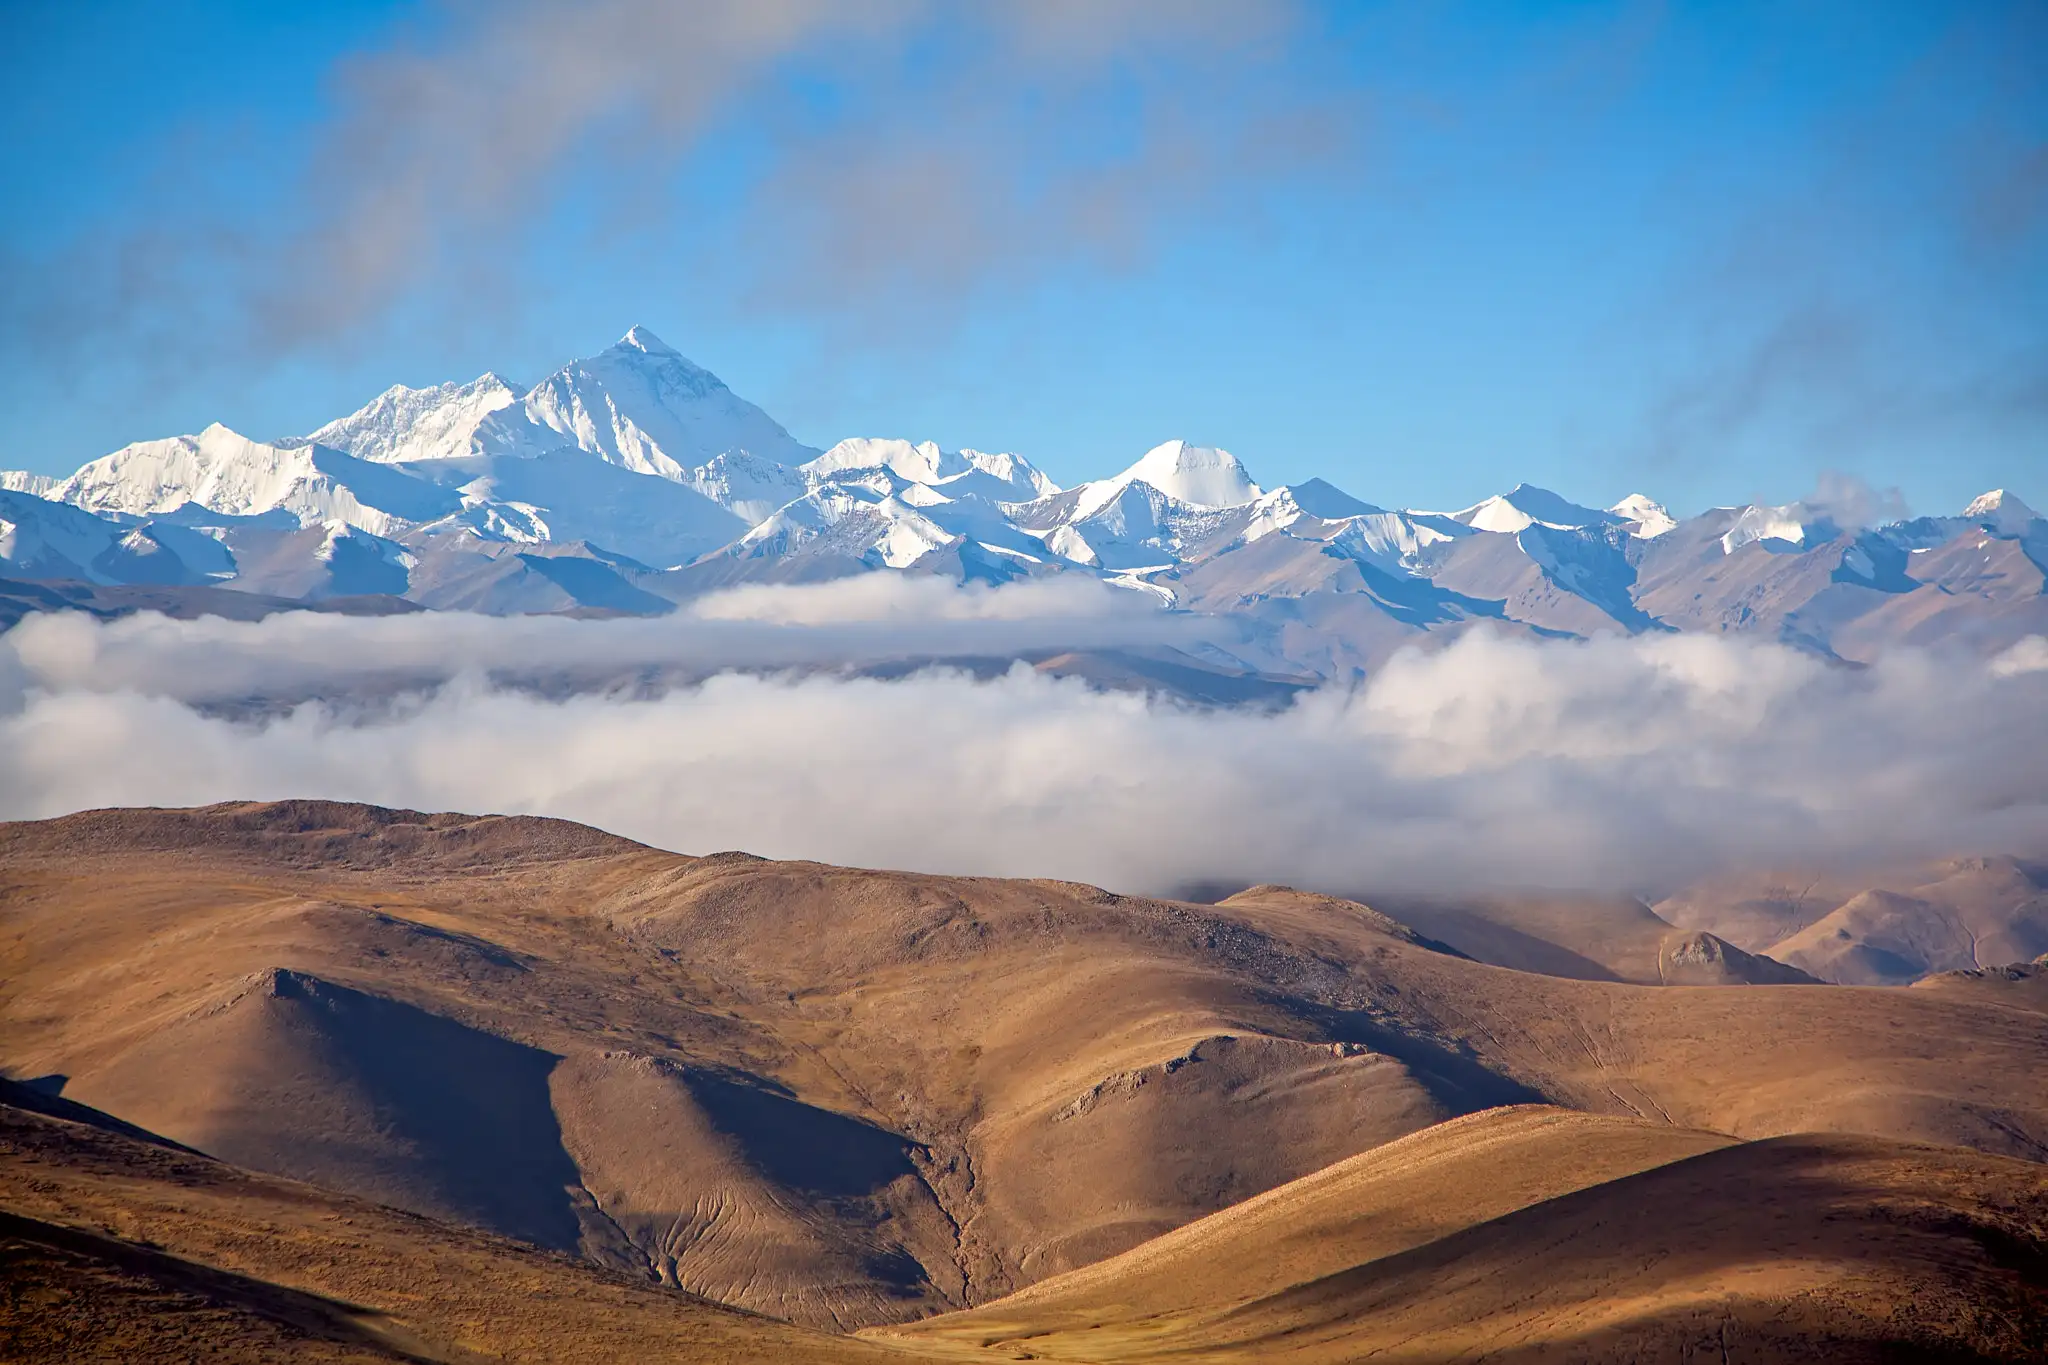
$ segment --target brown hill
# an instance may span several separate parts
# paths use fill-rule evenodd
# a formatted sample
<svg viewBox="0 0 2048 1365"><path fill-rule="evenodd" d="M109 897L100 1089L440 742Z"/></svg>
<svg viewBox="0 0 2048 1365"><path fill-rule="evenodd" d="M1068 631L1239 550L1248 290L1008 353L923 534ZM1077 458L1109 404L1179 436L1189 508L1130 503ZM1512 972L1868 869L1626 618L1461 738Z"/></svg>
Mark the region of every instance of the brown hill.
<svg viewBox="0 0 2048 1365"><path fill-rule="evenodd" d="M1714 934L1678 928L1641 900L1631 896L1492 894L1451 899L1402 896L1374 900L1397 917L1447 946L1477 960L1517 970L1584 980L1673 985L1809 984L1814 977L1759 953L1745 951Z"/></svg>
<svg viewBox="0 0 2048 1365"><path fill-rule="evenodd" d="M1761 986L1731 990L1564 979L1474 962L1364 905L1265 886L1213 906L1121 896L1077 884L929 876L657 851L561 822L411 813L293 801L167 812L106 812L0 827L0 1065L165 1136L270 1171L516 1237L813 1326L889 1323L988 1300L1100 1259L1450 1117L1530 1101L1751 1138L1812 1131L1867 1132L2038 1160L2048 1156L2048 1016L1944 991ZM1717 948L1673 964L1719 979L1751 970Z"/></svg>
<svg viewBox="0 0 2048 1365"><path fill-rule="evenodd" d="M1715 933L1737 946L1788 963L1827 980L1851 984L1903 984L1937 972L1980 969L2048 952L2048 870L2013 857L1967 857L1916 865L1819 876L1793 874L1718 878L1659 903L1657 910L1675 923Z"/></svg>
<svg viewBox="0 0 2048 1365"><path fill-rule="evenodd" d="M97 1125L52 1117L12 1105L19 1092L0 1095L0 1358L28 1365L190 1360L222 1365L291 1361L408 1362L663 1360L846 1363L894 1359L886 1349L808 1332L523 1245L235 1167Z"/></svg>
<svg viewBox="0 0 2048 1365"><path fill-rule="evenodd" d="M582 1247L587 1256L717 1300L748 1305L784 1318L846 1327L957 1304L962 1288L951 1259L953 1231L917 1169L912 1144L891 1131L800 1102L763 1085L620 1050L562 1060L552 1075L554 1109L564 1146L600 1217L585 1217Z"/></svg>
<svg viewBox="0 0 2048 1365"><path fill-rule="evenodd" d="M2048 1013L2048 953L2032 961L1982 969L1968 969L1936 974L1914 983L1915 989L1978 1001L1988 1001L2011 1007Z"/></svg>
<svg viewBox="0 0 2048 1365"><path fill-rule="evenodd" d="M1737 1359L1748 1360L2033 1359L2048 1323L2048 1172L2037 1165L1869 1138L1808 1136L1747 1143L1660 1125L1521 1107L1455 1120L1319 1172L1113 1258L976 1309L869 1334L953 1357L1114 1362L1170 1359L1340 1361Z"/></svg>
<svg viewBox="0 0 2048 1365"><path fill-rule="evenodd" d="M1636 1120L1591 1116L1532 1105L1490 1110L1446 1122L1347 1159L1142 1244L1120 1255L1046 1280L988 1305L900 1328L879 1329L884 1340L1014 1347L1057 1359L1072 1352L1117 1354L1112 1342L1157 1344L1163 1350L1185 1350L1184 1325L1340 1270L1430 1242L1466 1227L1585 1186L1727 1145L1730 1138Z"/></svg>
<svg viewBox="0 0 2048 1365"><path fill-rule="evenodd" d="M1661 983L1669 985L1773 985L1820 984L1816 977L1768 956L1748 953L1708 932L1668 934L1660 945L1658 966Z"/></svg>
<svg viewBox="0 0 2048 1365"><path fill-rule="evenodd" d="M1793 870L1730 873L1704 879L1655 902L1654 911L1673 925L1712 932L1746 951L1759 952L1806 928L1870 884L1853 873Z"/></svg>

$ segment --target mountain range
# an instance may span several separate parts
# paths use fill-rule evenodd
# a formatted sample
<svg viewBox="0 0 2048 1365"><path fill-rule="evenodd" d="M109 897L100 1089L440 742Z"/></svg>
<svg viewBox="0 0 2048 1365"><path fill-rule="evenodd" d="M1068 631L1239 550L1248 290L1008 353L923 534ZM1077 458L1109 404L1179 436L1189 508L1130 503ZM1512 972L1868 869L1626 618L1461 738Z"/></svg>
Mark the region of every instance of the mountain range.
<svg viewBox="0 0 2048 1365"><path fill-rule="evenodd" d="M249 598L351 609L660 614L707 592L744 583L796 583L886 570L992 584L1052 574L1087 575L1183 611L1230 619L1235 633L1211 665L1316 678L1368 668L1424 632L1456 632L1477 623L1545 635L1693 631L1754 633L1838 659L1866 660L1893 643L1954 645L1986 655L2048 628L2048 523L2010 491L1987 492L1959 512L1870 527L1840 525L1819 505L1721 507L1681 520L1641 493L1593 508L1526 484L1459 511L1385 510L1318 479L1266 490L1230 452L1173 439L1114 475L1063 489L1023 456L864 437L815 450L642 327L525 390L495 374L420 390L399 386L303 437L258 442L217 424L197 434L133 443L62 477L0 472L0 578L12 579L12 616L43 602L111 613L141 604L238 615ZM39 596L18 580L65 586Z"/></svg>

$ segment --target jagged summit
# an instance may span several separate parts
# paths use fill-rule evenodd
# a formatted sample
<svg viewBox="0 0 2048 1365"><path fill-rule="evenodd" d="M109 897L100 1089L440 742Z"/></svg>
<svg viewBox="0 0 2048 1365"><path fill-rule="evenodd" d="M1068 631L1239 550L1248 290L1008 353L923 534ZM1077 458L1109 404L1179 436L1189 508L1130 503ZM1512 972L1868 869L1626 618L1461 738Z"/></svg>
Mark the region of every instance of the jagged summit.
<svg viewBox="0 0 2048 1365"><path fill-rule="evenodd" d="M812 486L838 482L857 482L875 491L904 492L906 486L929 490L946 500L972 495L994 503L1027 502L1058 491L1059 487L1020 455L971 450L945 451L936 443L884 438L847 438L803 465L800 471Z"/></svg>
<svg viewBox="0 0 2048 1365"><path fill-rule="evenodd" d="M359 458L384 463L456 457L473 453L476 430L487 417L518 402L522 391L495 372L488 371L466 384L451 382L423 388L393 385L358 411L315 430L305 439L344 451Z"/></svg>
<svg viewBox="0 0 2048 1365"><path fill-rule="evenodd" d="M35 473L24 470L0 470L0 491L25 493L40 497L47 495L64 481L60 477Z"/></svg>
<svg viewBox="0 0 2048 1365"><path fill-rule="evenodd" d="M1732 554L1748 545L1755 544L1774 552L1800 548L1832 538L1837 529L1825 514L1816 512L1801 502L1781 506L1752 505L1739 509L1729 528L1720 539L1725 554Z"/></svg>

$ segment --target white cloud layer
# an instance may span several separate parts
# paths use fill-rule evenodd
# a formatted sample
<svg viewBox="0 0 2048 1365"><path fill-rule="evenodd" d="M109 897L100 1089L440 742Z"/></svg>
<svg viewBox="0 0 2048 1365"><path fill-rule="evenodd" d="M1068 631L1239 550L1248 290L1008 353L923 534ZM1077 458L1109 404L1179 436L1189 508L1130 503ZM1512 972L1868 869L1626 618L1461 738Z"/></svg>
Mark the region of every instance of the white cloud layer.
<svg viewBox="0 0 2048 1365"><path fill-rule="evenodd" d="M455 680L597 691L659 669L672 681L734 669L816 668L935 657L1001 657L1029 651L1193 643L1198 631L1229 626L1165 613L1147 596L1074 575L991 589L960 587L946 579L877 574L815 585L751 585L708 596L667 617L594 620L547 616L502 618L443 611L368 618L289 611L253 623L211 617L185 622L145 613L102 626L79 614L32 616L0 640L0 708L27 686L50 692L131 693L198 704L301 698L347 699L435 687Z"/></svg>
<svg viewBox="0 0 2048 1365"><path fill-rule="evenodd" d="M1346 890L1552 885L1656 890L1728 865L1798 865L1984 851L2048 853L2048 642L2029 640L1989 664L1901 652L1868 669L1833 667L1781 646L1713 637L1660 636L1566 644L1473 633L1436 652L1404 652L1357 690L1315 692L1280 712L1201 710L1051 679L1021 666L990 682L939 671L893 680L725 672L661 694L544 696L495 688L475 670L374 713L310 702L254 722L205 714L187 703L319 676L357 678L458 656L479 660L673 657L686 646L698 667L804 659L881 636L871 624L798 625L818 600L768 595L726 604L746 620L615 622L429 616L371 619L291 613L252 623L34 618L0 639L0 817L35 818L93 806L321 796L419 808L559 815L683 852L729 849L862 865L1079 879L1131 891L1260 879ZM992 645L1048 623L1001 596L969 604L981 619L888 619L901 603L867 604L896 643L965 631ZM1132 623L1060 605L1064 627Z"/></svg>

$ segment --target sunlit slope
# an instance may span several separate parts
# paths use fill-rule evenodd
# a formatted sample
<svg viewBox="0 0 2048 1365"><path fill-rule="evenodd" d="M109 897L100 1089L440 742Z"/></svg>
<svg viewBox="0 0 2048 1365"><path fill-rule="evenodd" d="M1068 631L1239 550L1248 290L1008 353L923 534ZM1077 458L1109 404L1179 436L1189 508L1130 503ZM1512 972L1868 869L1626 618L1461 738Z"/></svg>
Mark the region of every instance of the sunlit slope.
<svg viewBox="0 0 2048 1365"><path fill-rule="evenodd" d="M2048 1172L2033 1164L1854 1136L1786 1138L1734 1145L1716 1136L1529 1107L1458 1119L1310 1176L1106 1261L973 1310L869 1333L947 1358L1122 1361L1355 1361L1720 1359L1744 1360L2032 1359L2048 1323L2048 1284L2040 1260L2048 1241Z"/></svg>
<svg viewBox="0 0 2048 1365"><path fill-rule="evenodd" d="M1171 1337L1198 1321L1306 1282L1436 1240L1473 1224L1606 1180L1728 1145L1733 1138L1636 1120L1586 1115L1539 1104L1489 1110L1445 1122L1341 1162L1171 1232L1111 1259L1063 1274L980 1308L885 1331L908 1340L975 1344L1014 1340L1036 1352L1084 1351L1122 1333L1134 1341Z"/></svg>
<svg viewBox="0 0 2048 1365"><path fill-rule="evenodd" d="M1528 1102L1751 1138L1819 1130L1871 1133L2037 1160L2048 1155L2048 1017L1972 992L1803 986L1659 986L1558 978L1469 961L1360 904L1267 886L1213 906L1128 896L1070 883L936 876L657 851L564 822L412 813L317 801L115 812L0 827L0 1066L16 1077L61 1077L64 1094L237 1163L468 1224L807 1325L844 1330L991 1302L1463 1113Z"/></svg>

